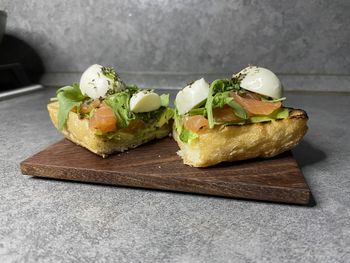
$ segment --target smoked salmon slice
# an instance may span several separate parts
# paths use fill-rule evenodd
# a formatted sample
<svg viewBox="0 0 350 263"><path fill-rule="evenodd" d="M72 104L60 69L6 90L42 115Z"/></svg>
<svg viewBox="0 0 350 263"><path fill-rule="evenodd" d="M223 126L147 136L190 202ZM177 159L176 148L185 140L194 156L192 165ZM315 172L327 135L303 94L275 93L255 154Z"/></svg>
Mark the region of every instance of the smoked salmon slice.
<svg viewBox="0 0 350 263"><path fill-rule="evenodd" d="M117 119L112 109L108 106L104 104L103 103L101 107L96 109L89 121L89 125L90 129L95 129L100 131L103 133L111 132L116 131L117 127Z"/></svg>
<svg viewBox="0 0 350 263"><path fill-rule="evenodd" d="M238 103L251 115L268 115L272 113L274 111L282 106L282 102L265 102L257 99L251 96L243 97L239 95L234 92L229 93L234 99L237 103Z"/></svg>
<svg viewBox="0 0 350 263"><path fill-rule="evenodd" d="M213 109L213 116L215 120L215 121L222 122L232 122L242 120L234 114L233 110L230 106L226 105L221 108L217 108Z"/></svg>
<svg viewBox="0 0 350 263"><path fill-rule="evenodd" d="M203 116L201 115L196 115L192 116L188 116L184 118L184 127L189 130L195 133L196 133L202 129L209 126L208 120Z"/></svg>

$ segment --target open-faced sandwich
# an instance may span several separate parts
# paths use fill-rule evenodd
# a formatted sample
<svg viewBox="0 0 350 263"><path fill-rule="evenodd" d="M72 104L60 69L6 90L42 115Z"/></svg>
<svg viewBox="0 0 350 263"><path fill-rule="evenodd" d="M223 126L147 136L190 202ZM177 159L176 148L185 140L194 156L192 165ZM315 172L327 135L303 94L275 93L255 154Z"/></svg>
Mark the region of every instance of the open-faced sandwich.
<svg viewBox="0 0 350 263"><path fill-rule="evenodd" d="M129 86L124 84L113 68L103 66L95 64L89 67L82 75L79 84L75 84L58 89L56 95L47 106L52 121L57 129L61 131L66 138L77 144L82 146L95 153L104 157L115 152L121 152L131 148L134 148L153 139L167 136L171 131L173 110L168 107L169 101L169 95L164 94L160 96L151 90L141 89L135 86Z"/></svg>
<svg viewBox="0 0 350 263"><path fill-rule="evenodd" d="M202 78L188 85L177 94L175 102L175 119L173 135L180 148L178 154L182 157L185 164L197 167L205 167L228 161L236 161L259 157L266 158L272 157L290 149L298 144L307 131L307 114L302 110L283 107L282 103L285 99L282 95L282 85L276 75L269 70L261 67L249 66L237 74L233 75L231 79L218 79L209 84Z"/></svg>

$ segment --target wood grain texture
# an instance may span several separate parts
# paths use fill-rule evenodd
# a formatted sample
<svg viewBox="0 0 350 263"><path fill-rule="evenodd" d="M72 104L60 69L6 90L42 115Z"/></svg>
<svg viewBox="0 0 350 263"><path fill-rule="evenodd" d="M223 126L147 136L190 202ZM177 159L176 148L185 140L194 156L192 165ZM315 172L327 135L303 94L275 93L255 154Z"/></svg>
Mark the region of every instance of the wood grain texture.
<svg viewBox="0 0 350 263"><path fill-rule="evenodd" d="M154 141L124 153L116 154L104 159L65 139L54 144L22 162L20 166L23 174L27 175L86 182L155 189L194 193L228 197L307 205L310 204L311 193L295 160L290 152L268 160L254 160L223 164L208 168L195 168L184 165L181 159L176 154L178 148L175 142L170 138Z"/></svg>

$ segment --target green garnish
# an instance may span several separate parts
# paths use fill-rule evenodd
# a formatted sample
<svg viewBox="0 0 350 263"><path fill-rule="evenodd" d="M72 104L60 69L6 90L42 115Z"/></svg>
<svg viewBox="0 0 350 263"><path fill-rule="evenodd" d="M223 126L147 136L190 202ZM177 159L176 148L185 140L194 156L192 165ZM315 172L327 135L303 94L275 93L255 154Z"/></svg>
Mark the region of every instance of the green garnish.
<svg viewBox="0 0 350 263"><path fill-rule="evenodd" d="M103 75L110 79L113 83L114 90L112 89L107 92L107 95L111 95L115 93L115 91L121 90L125 88L126 88L126 86L121 79L115 70L111 67L102 67L101 70Z"/></svg>
<svg viewBox="0 0 350 263"><path fill-rule="evenodd" d="M63 129L65 124L68 117L69 112L75 107L80 107L81 104L87 97L82 94L80 90L79 86L76 82L72 85L63 87L57 90L56 95L57 99L59 103L58 120L58 126L59 130Z"/></svg>
<svg viewBox="0 0 350 263"><path fill-rule="evenodd" d="M213 109L216 108L222 107L226 105L230 106L233 110L236 116L242 119L247 119L247 115L245 110L239 104L235 102L233 98L229 96L229 91L237 91L240 89L239 84L236 79L230 80L221 80L219 79L212 82L209 88L209 92L207 100L205 107L206 108L207 116L210 128L214 128L215 122L213 115Z"/></svg>
<svg viewBox="0 0 350 263"><path fill-rule="evenodd" d="M278 102L286 100L286 97L278 98L280 99L270 99L266 97L262 96L261 95L261 100L264 102L272 102L270 103Z"/></svg>
<svg viewBox="0 0 350 263"><path fill-rule="evenodd" d="M157 122L157 127L160 127L166 123L172 118L174 114L173 109L168 108L169 104L169 94L164 94L160 95L161 105L162 106L158 109L150 112L137 113L135 114L137 119L140 119L147 123Z"/></svg>
<svg viewBox="0 0 350 263"><path fill-rule="evenodd" d="M173 118L174 114L174 110L168 107L166 107L163 111L159 118L158 119L157 124L156 122L156 127L161 127L165 124L167 123Z"/></svg>
<svg viewBox="0 0 350 263"><path fill-rule="evenodd" d="M161 106L164 107L168 107L169 105L169 94L162 94L161 96L160 94Z"/></svg>
<svg viewBox="0 0 350 263"><path fill-rule="evenodd" d="M129 110L129 103L131 95L130 92L126 91L122 91L109 96L105 98L105 103L113 109L113 111L117 118L117 127L121 129L122 128L126 128L129 124L131 120L135 119L135 114Z"/></svg>
<svg viewBox="0 0 350 263"><path fill-rule="evenodd" d="M254 116L250 117L250 122L253 123L257 123L271 121L278 119L283 119L288 118L289 114L289 109L287 108L280 108L276 110L269 115L263 116Z"/></svg>
<svg viewBox="0 0 350 263"><path fill-rule="evenodd" d="M101 70L103 74L104 75L112 80L116 81L120 81L120 77L119 76L116 72L112 67L102 67Z"/></svg>
<svg viewBox="0 0 350 263"><path fill-rule="evenodd" d="M198 134L192 132L186 129L182 129L181 134L180 132L179 137L181 141L186 143L190 142L190 141L195 139L198 138Z"/></svg>
<svg viewBox="0 0 350 263"><path fill-rule="evenodd" d="M189 116L200 115L205 116L207 115L206 110L206 109L202 107L203 108L195 108L191 110L187 113Z"/></svg>

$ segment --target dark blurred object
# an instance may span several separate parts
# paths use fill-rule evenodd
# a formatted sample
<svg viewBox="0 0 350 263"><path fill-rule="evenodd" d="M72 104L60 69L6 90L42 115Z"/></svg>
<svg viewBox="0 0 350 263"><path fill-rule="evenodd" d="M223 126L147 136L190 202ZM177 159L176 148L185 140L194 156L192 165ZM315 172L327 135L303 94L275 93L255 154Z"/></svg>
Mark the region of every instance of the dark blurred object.
<svg viewBox="0 0 350 263"><path fill-rule="evenodd" d="M40 57L31 46L14 36L9 35L5 35L7 13L1 10L0 11L0 100L34 91L43 88L42 85L37 84L44 72L44 67Z"/></svg>
<svg viewBox="0 0 350 263"><path fill-rule="evenodd" d="M20 87L26 86L30 84L30 82L24 70L22 65L19 63L14 63L10 64L6 64L0 65L0 92L14 89Z"/></svg>
<svg viewBox="0 0 350 263"><path fill-rule="evenodd" d="M7 17L7 13L4 11L0 10L0 44L2 39L2 38L5 32Z"/></svg>
<svg viewBox="0 0 350 263"><path fill-rule="evenodd" d="M29 85L33 83L38 83L40 79L44 72L44 68L43 63L40 57L34 49L29 45L16 37L11 35L5 34L1 42L0 47L0 91L10 90L21 87Z"/></svg>

